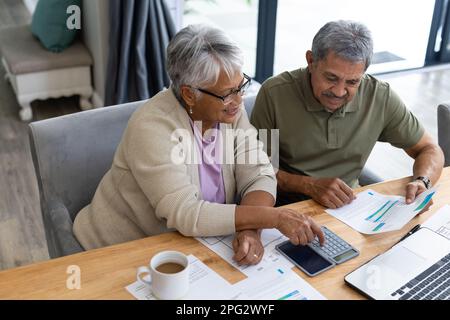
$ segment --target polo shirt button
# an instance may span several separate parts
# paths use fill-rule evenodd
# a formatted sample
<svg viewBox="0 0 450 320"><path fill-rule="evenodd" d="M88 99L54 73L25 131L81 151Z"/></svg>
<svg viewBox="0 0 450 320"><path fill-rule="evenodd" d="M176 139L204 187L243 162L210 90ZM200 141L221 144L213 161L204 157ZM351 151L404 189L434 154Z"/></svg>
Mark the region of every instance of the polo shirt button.
<svg viewBox="0 0 450 320"><path fill-rule="evenodd" d="M181 136L179 136L179 142L182 142L183 141L183 137Z"/></svg>

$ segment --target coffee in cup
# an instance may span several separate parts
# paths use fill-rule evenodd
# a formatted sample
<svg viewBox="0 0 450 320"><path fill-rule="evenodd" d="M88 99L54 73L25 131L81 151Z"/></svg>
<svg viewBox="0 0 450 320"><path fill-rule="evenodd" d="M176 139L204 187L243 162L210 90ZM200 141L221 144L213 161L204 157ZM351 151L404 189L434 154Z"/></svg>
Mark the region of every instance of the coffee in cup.
<svg viewBox="0 0 450 320"><path fill-rule="evenodd" d="M164 263L156 267L156 271L163 273L172 274L180 272L185 268L184 266L177 263L169 262L168 263Z"/></svg>
<svg viewBox="0 0 450 320"><path fill-rule="evenodd" d="M153 256L148 266L139 267L137 273L137 280L143 284L150 287L152 292L156 298L160 299L169 300L181 299L187 294L189 287L189 262L187 256L180 252L174 251L162 251ZM150 276L150 281L142 278L140 276L147 272Z"/></svg>

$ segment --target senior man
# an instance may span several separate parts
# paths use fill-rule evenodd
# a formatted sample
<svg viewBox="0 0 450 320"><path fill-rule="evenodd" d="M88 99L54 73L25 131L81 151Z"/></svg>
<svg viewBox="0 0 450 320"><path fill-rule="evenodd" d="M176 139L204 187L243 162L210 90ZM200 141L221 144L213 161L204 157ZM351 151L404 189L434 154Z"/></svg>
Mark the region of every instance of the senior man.
<svg viewBox="0 0 450 320"><path fill-rule="evenodd" d="M406 186L406 202L411 203L417 195L429 188L438 180L442 170L444 159L442 151L423 127L388 84L365 73L370 64L373 53L373 43L370 32L363 24L351 21L338 20L325 24L314 37L311 50L306 51L307 67L284 73L269 79L264 83L257 97L250 122L258 129L279 129L279 170L277 174L278 187L277 206L311 198L326 207L337 208L349 203L354 199L352 188L357 187L360 174L374 146L377 141L387 142L396 147L404 149L409 156L415 159L412 179Z"/></svg>

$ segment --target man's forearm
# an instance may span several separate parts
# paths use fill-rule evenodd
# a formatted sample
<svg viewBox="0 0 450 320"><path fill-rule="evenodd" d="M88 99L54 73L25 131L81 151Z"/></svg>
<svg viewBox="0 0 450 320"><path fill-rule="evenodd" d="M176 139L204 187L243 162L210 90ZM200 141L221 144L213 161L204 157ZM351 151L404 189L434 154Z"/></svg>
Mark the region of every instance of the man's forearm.
<svg viewBox="0 0 450 320"><path fill-rule="evenodd" d="M441 150L438 146L427 146L415 159L413 170L414 178L421 176L429 177L433 184L437 182L441 174L444 163L444 158L443 154Z"/></svg>
<svg viewBox="0 0 450 320"><path fill-rule="evenodd" d="M277 175L278 188L283 191L288 192L299 193L307 195L310 195L310 186L312 181L312 177L294 174L286 172L282 170L278 170Z"/></svg>

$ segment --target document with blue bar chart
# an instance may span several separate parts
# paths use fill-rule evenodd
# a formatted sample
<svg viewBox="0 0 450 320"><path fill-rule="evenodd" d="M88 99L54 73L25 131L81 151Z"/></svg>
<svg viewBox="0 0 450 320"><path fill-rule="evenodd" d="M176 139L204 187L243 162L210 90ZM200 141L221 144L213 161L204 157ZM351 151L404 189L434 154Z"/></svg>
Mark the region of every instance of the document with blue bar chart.
<svg viewBox="0 0 450 320"><path fill-rule="evenodd" d="M377 234L390 231L399 230L405 225L424 208L431 200L436 191L434 188L424 192L417 197L413 203L406 205L404 196L392 196L384 195L370 189L360 192L350 204L337 209L327 209L326 212L335 217L359 232L365 234Z"/></svg>

